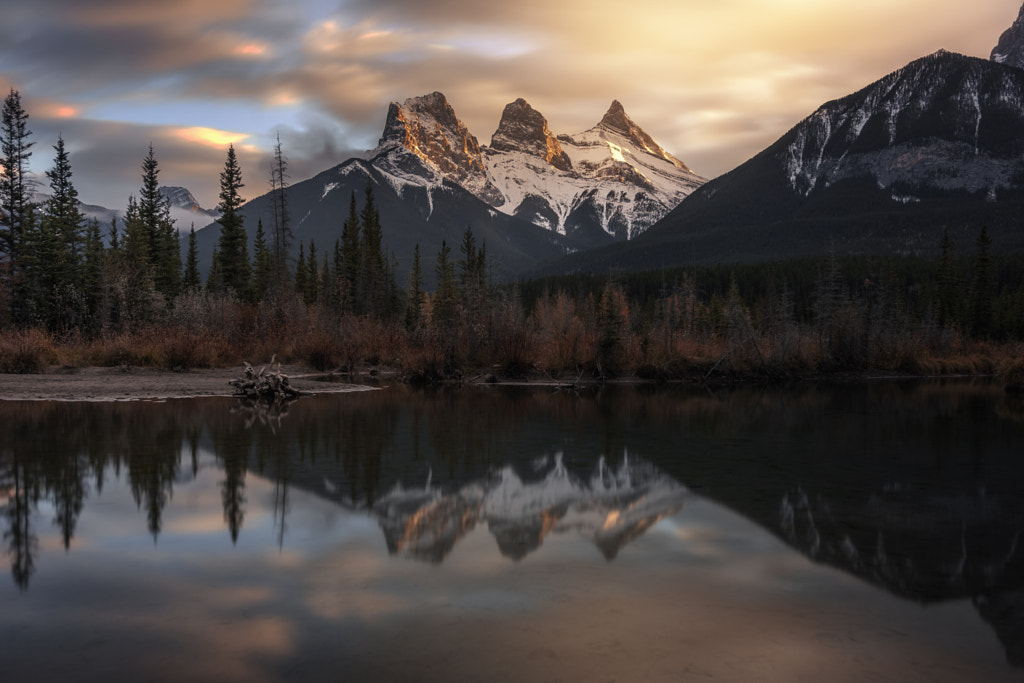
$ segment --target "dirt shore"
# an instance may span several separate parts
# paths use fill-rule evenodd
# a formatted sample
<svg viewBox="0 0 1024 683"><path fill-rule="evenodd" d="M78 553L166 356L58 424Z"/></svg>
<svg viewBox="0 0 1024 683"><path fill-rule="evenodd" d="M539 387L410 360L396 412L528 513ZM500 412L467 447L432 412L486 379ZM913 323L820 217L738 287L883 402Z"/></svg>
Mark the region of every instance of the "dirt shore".
<svg viewBox="0 0 1024 683"><path fill-rule="evenodd" d="M203 369L184 372L174 372L150 368L82 368L70 369L54 367L41 374L0 374L0 400L53 400L86 401L137 400L233 395L234 389L228 382L242 376L242 369ZM366 390L370 387L333 381L324 381L325 374L300 366L282 366L281 371L289 377L291 386L304 393L316 394Z"/></svg>

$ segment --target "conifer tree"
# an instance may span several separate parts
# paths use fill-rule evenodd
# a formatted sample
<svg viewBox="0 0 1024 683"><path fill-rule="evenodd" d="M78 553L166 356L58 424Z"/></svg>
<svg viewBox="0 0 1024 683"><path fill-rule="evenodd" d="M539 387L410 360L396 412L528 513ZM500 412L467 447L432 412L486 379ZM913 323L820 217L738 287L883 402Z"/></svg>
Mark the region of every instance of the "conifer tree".
<svg viewBox="0 0 1024 683"><path fill-rule="evenodd" d="M418 242L414 247L412 267L410 271L410 277L408 301L406 312L406 326L409 331L414 331L420 327L422 320L422 308L425 301L425 294L423 290L423 278L420 260L420 248Z"/></svg>
<svg viewBox="0 0 1024 683"><path fill-rule="evenodd" d="M182 281L182 289L186 292L197 292L201 287L201 281L198 264L198 252L195 229L193 224L189 232L186 261Z"/></svg>
<svg viewBox="0 0 1024 683"><path fill-rule="evenodd" d="M8 253L15 267L19 256L20 238L30 220L31 208L31 184L27 175L32 143L28 139L32 133L27 127L28 116L21 104L20 93L12 88L3 105L0 132L0 164L3 172L0 176L0 250Z"/></svg>
<svg viewBox="0 0 1024 683"><path fill-rule="evenodd" d="M217 208L222 214L217 220L221 227L218 245L221 284L224 289L232 291L241 298L248 298L251 275L251 269L248 256L247 237L244 227L244 217L238 213L243 201L238 191L244 186L233 145L229 145L224 169L220 175L220 203Z"/></svg>
<svg viewBox="0 0 1024 683"><path fill-rule="evenodd" d="M42 222L46 225L46 229L59 244L59 253L56 260L50 267L53 280L73 286L78 282L83 249L85 218L79 207L78 193L71 180L72 172L63 137L59 136L54 148L56 155L53 168L45 172L50 182L51 195L45 204Z"/></svg>
<svg viewBox="0 0 1024 683"><path fill-rule="evenodd" d="M460 249L462 256L458 263L459 269L459 285L461 298L469 320L474 323L478 322L485 311L488 297L487 286L487 275L486 248L477 249L475 237L472 232L471 227L467 227Z"/></svg>
<svg viewBox="0 0 1024 683"><path fill-rule="evenodd" d="M100 310L102 300L104 249L98 220L93 219L87 222L85 238L81 285L86 307L86 328L91 332L98 331Z"/></svg>
<svg viewBox="0 0 1024 683"><path fill-rule="evenodd" d="M205 288L208 293L219 293L223 291L221 284L220 267L220 263L219 252L215 246L211 256L211 264L207 275Z"/></svg>
<svg viewBox="0 0 1024 683"><path fill-rule="evenodd" d="M376 316L383 316L386 306L387 284L386 280L382 229L373 191L372 182L367 182L364 207L360 213L362 234L360 252L362 269L361 288L364 310Z"/></svg>
<svg viewBox="0 0 1024 683"><path fill-rule="evenodd" d="M151 144L143 164L143 177L138 202L138 218L147 243L147 258L152 267L154 287L167 299L173 298L179 292L181 273L180 242L170 214L170 201L160 193L158 176L159 170L153 147Z"/></svg>
<svg viewBox="0 0 1024 683"><path fill-rule="evenodd" d="M357 210L355 192L351 196L349 213L343 225L340 243L340 268L335 267L341 283L341 308L344 313L360 313L363 308L359 299L359 294L361 278L361 264L360 249L361 241L359 216Z"/></svg>
<svg viewBox="0 0 1024 683"><path fill-rule="evenodd" d="M253 252L253 267L252 298L254 302L259 302L266 296L270 289L273 279L273 268L272 257L265 238L262 219L258 219Z"/></svg>
<svg viewBox="0 0 1024 683"><path fill-rule="evenodd" d="M22 324L30 323L34 314L30 300L32 299L31 265L23 262L24 243L33 237L29 234L34 228L34 206L31 201L31 182L28 176L28 165L33 143L28 141L31 133L27 128L28 115L22 107L19 91L12 89L3 104L0 128L0 165L2 169L0 176L0 252L5 252L8 257L7 277L5 283L10 291L10 311L14 322Z"/></svg>
<svg viewBox="0 0 1024 683"><path fill-rule="evenodd" d="M325 254L322 267L319 272L319 298L322 303L330 308L336 306L336 290L329 257Z"/></svg>
<svg viewBox="0 0 1024 683"><path fill-rule="evenodd" d="M458 308L459 304L458 287L455 270L455 265L450 259L450 249L443 240L439 251L435 268L437 287L433 300L433 306L431 320L432 325L439 331L450 333L458 319Z"/></svg>

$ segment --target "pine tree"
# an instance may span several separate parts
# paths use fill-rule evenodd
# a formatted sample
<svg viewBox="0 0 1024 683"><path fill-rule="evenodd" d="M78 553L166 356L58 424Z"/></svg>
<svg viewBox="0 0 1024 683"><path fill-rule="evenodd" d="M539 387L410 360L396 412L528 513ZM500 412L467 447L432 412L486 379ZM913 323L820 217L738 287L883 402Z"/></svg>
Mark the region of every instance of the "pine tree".
<svg viewBox="0 0 1024 683"><path fill-rule="evenodd" d="M78 284L84 237L85 218L79 208L78 193L71 180L72 172L63 137L59 136L54 148L56 155L53 168L45 173L50 181L51 196L46 203L42 221L48 230L59 243L59 254L57 260L51 267L54 281L70 285Z"/></svg>
<svg viewBox="0 0 1024 683"><path fill-rule="evenodd" d="M258 219L253 252L253 267L252 298L254 302L262 301L270 290L273 280L273 269L272 256L267 245L263 228L262 219Z"/></svg>
<svg viewBox="0 0 1024 683"><path fill-rule="evenodd" d="M460 294L469 319L473 324L479 322L486 309L488 295L487 288L487 275L486 248L477 249L475 237L472 232L471 227L467 227L460 249L462 257L459 261L459 278Z"/></svg>
<svg viewBox="0 0 1024 683"><path fill-rule="evenodd" d="M34 313L31 301L34 297L32 291L36 283L31 282L32 268L23 261L24 242L32 239L31 232L34 228L34 206L31 201L31 182L28 176L28 165L33 143L28 141L31 133L27 128L28 114L23 110L19 92L12 88L3 105L0 132L0 162L3 172L0 176L0 252L6 252L8 259L7 277L6 282L10 290L10 310L13 320L20 324L31 324Z"/></svg>
<svg viewBox="0 0 1024 683"><path fill-rule="evenodd" d="M387 285L386 281L382 229L373 191L372 182L368 182L365 197L365 203L360 213L362 234L360 252L362 269L361 290L365 311L377 316L382 316L386 308Z"/></svg>
<svg viewBox="0 0 1024 683"><path fill-rule="evenodd" d="M186 260L182 282L182 289L186 292L196 292L200 290L201 286L201 281L198 264L198 252L195 229L193 223L189 234Z"/></svg>
<svg viewBox="0 0 1024 683"><path fill-rule="evenodd" d="M170 201L160 193L158 177L159 169L152 144L143 163L143 177L138 202L138 217L147 242L148 261L152 267L154 287L168 300L176 296L180 288L181 269L180 244L170 211Z"/></svg>
<svg viewBox="0 0 1024 683"><path fill-rule="evenodd" d="M363 309L359 297L361 274L361 262L360 249L361 241L359 216L357 210L355 192L351 196L349 213L343 225L340 243L340 268L335 268L341 283L341 308L344 313L360 313Z"/></svg>
<svg viewBox="0 0 1024 683"><path fill-rule="evenodd" d="M223 291L221 283L220 268L220 263L219 252L215 246L211 256L211 263L210 268L207 274L205 288L208 293L219 293Z"/></svg>
<svg viewBox="0 0 1024 683"><path fill-rule="evenodd" d="M455 265L450 259L450 249L444 240L439 251L435 268L437 287L433 300L433 307L431 321L432 325L439 331L450 334L454 328L458 318L458 308L459 304Z"/></svg>
<svg viewBox="0 0 1024 683"><path fill-rule="evenodd" d="M3 173L0 177L0 250L8 253L15 268L19 257L21 236L30 218L31 208L31 184L27 175L32 143L28 139L32 133L27 127L28 115L22 107L20 93L12 88L3 105L0 132L0 164L3 168Z"/></svg>
<svg viewBox="0 0 1024 683"><path fill-rule="evenodd" d="M87 222L85 241L81 285L86 307L86 328L91 332L98 331L100 310L102 300L104 249L98 220L93 219Z"/></svg>
<svg viewBox="0 0 1024 683"><path fill-rule="evenodd" d="M425 301L425 294L423 290L423 278L420 260L420 248L418 242L414 247L412 267L410 273L408 303L406 311L406 326L409 331L414 331L420 327L422 320L422 308Z"/></svg>
<svg viewBox="0 0 1024 683"><path fill-rule="evenodd" d="M239 190L244 186L233 145L229 145L224 169L220 175L220 203L217 208L222 214L217 220L221 227L218 243L221 282L224 289L233 291L240 298L249 298L250 292L251 269L248 256L247 237L244 226L244 218L237 212L243 203Z"/></svg>

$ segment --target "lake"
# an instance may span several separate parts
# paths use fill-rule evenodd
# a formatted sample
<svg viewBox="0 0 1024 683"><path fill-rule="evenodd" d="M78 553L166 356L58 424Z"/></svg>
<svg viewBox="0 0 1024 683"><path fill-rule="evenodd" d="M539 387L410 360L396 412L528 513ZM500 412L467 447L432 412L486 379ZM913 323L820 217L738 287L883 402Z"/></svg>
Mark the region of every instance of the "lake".
<svg viewBox="0 0 1024 683"><path fill-rule="evenodd" d="M552 681L1003 681L1024 679L1024 402L986 381L802 384L785 388L609 387L573 392L548 388L484 387L420 390L395 385L378 391L305 397L285 406L265 408L225 399L90 403L0 401L0 569L0 676L6 681L213 680Z"/></svg>

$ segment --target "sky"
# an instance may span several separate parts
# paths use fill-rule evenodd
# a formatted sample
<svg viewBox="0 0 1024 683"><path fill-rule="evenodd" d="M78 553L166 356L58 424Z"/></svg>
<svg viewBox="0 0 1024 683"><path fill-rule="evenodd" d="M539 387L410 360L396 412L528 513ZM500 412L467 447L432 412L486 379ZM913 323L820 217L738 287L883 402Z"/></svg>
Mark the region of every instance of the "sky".
<svg viewBox="0 0 1024 683"><path fill-rule="evenodd" d="M0 93L18 90L33 132L32 169L40 174L52 166L57 135L64 136L81 200L120 209L141 185L141 164L152 144L163 184L189 187L205 208L215 207L227 146L236 146L249 199L269 191L270 154L279 135L294 184L377 145L389 103L440 90L482 144L488 144L505 105L521 96L546 117L553 132L575 134L596 125L614 99L658 142L702 176L713 178L749 159L827 101L855 91L915 59L941 48L985 59L1021 10L1020 0L722 0L513 0L497 3L472 0L3 0L0 4Z"/></svg>

